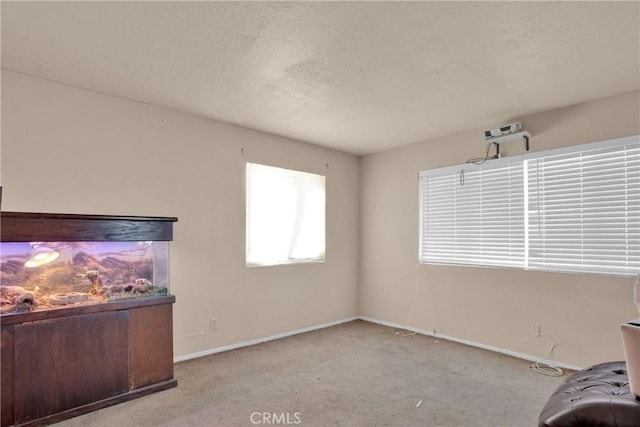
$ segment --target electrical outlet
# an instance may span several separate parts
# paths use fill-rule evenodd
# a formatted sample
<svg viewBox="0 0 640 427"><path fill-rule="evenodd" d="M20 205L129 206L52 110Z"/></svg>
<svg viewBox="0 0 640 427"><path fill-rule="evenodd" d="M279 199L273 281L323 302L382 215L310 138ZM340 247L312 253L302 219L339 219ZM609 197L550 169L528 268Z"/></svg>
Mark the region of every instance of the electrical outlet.
<svg viewBox="0 0 640 427"><path fill-rule="evenodd" d="M531 335L534 336L538 337L541 336L541 325L539 324L531 324Z"/></svg>
<svg viewBox="0 0 640 427"><path fill-rule="evenodd" d="M209 325L211 330L213 331L217 329L217 323L216 318L212 318L211 320L210 318L210 325Z"/></svg>

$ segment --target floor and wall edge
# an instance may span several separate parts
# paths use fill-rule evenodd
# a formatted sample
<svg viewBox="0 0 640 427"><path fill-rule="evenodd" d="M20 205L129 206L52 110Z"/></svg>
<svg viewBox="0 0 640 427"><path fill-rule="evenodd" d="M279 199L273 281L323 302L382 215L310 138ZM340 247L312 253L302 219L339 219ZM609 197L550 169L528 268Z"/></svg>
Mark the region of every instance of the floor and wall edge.
<svg viewBox="0 0 640 427"><path fill-rule="evenodd" d="M581 367L561 362L547 359L543 359L531 355L480 343L429 331L397 323L382 320L365 316L355 316L339 320L285 332L266 337L259 338L206 350L199 352L178 356L174 358L174 363L185 361L214 354L250 346L287 337L330 327L338 325L356 320L360 320L385 326L410 331L418 334L442 339L503 354L525 360L534 362L538 362L565 369L576 370L581 370Z"/></svg>
<svg viewBox="0 0 640 427"><path fill-rule="evenodd" d="M535 362L539 362L551 366L577 371L584 368L573 365L548 359L544 359L524 353L516 352L511 350L484 344L438 333L400 324L377 319L364 316L360 316L359 319L365 321L394 328L407 330L419 334L438 338L466 345L491 351L503 354L525 360Z"/></svg>
<svg viewBox="0 0 640 427"><path fill-rule="evenodd" d="M266 337L254 339L246 341L210 349L199 352L174 357L174 363L180 362L192 359L206 356L218 353L250 346L265 342L271 341L316 330L330 327L361 319L357 316L347 318L308 327L285 332Z"/></svg>

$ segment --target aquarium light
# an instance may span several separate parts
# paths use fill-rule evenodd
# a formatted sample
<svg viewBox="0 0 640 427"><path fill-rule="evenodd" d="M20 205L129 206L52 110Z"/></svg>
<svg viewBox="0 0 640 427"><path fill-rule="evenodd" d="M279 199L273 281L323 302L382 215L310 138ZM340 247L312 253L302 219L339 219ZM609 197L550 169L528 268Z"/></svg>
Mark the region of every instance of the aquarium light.
<svg viewBox="0 0 640 427"><path fill-rule="evenodd" d="M30 257L25 263L24 266L30 268L42 266L55 260L60 256L60 253L50 248L36 245L33 248L31 252Z"/></svg>

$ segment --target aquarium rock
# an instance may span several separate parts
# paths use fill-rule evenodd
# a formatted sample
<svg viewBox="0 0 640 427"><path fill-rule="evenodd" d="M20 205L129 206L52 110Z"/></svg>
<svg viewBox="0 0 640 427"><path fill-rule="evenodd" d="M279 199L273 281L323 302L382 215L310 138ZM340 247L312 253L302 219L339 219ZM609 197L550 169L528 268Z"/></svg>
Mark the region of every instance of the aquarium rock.
<svg viewBox="0 0 640 427"><path fill-rule="evenodd" d="M88 293L91 295L99 295L99 289L103 286L102 279L98 271L94 270L90 270L85 273L84 277L90 281L91 285Z"/></svg>
<svg viewBox="0 0 640 427"><path fill-rule="evenodd" d="M15 301L18 304L28 304L32 305L35 304L35 296L31 293L27 292L17 297Z"/></svg>
<svg viewBox="0 0 640 427"><path fill-rule="evenodd" d="M141 293L145 293L149 291L152 284L149 280L142 278L140 278L135 280L135 284L132 288L133 293L134 292Z"/></svg>
<svg viewBox="0 0 640 427"><path fill-rule="evenodd" d="M0 298L2 305L13 304L23 304L21 303L33 304L35 303L35 299L34 295L30 292L19 286L0 286Z"/></svg>
<svg viewBox="0 0 640 427"><path fill-rule="evenodd" d="M135 280L124 285L124 292L131 293L146 293L150 291L153 287L152 283L148 280L143 278L135 279Z"/></svg>
<svg viewBox="0 0 640 427"><path fill-rule="evenodd" d="M113 296L111 295L116 294L124 292L125 286L126 285L119 284L116 284L112 285L105 285L101 287L98 291L98 294L101 295L108 297Z"/></svg>
<svg viewBox="0 0 640 427"><path fill-rule="evenodd" d="M19 286L0 286L0 294L1 312L4 313L18 311L29 311L33 309L34 305L36 305L36 299L33 293L30 292Z"/></svg>
<svg viewBox="0 0 640 427"><path fill-rule="evenodd" d="M73 304L86 301L89 299L89 294L85 293L74 292L65 293L57 294L50 296L49 301L52 305L64 305Z"/></svg>

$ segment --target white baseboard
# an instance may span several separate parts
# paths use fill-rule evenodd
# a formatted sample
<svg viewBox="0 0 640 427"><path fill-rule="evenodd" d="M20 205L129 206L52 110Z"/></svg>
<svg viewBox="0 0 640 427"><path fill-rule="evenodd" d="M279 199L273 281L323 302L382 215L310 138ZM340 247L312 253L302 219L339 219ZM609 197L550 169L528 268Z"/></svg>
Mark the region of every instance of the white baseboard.
<svg viewBox="0 0 640 427"><path fill-rule="evenodd" d="M348 318L285 332L267 337L259 338L210 349L199 352L178 356L174 358L174 363L180 362L253 345L329 327L356 320L361 320L394 328L407 330L419 334L443 339L491 351L534 362L540 362L552 366L556 366L564 369L579 370L584 368L561 362L540 358L527 354L450 336L400 324L363 316L356 316Z"/></svg>
<svg viewBox="0 0 640 427"><path fill-rule="evenodd" d="M303 333L334 326L359 319L359 317L356 316L336 321L325 323L308 327L285 332L278 334L266 337L254 339L242 342L214 348L194 353L178 356L174 358L174 363L180 362L192 359L210 355L226 351L232 350L257 344L291 336Z"/></svg>
<svg viewBox="0 0 640 427"><path fill-rule="evenodd" d="M556 366L564 369L577 370L583 369L584 368L556 361L545 359L541 359L531 355L480 343L458 338L413 327L385 321L364 316L360 316L359 319L365 321L399 329L407 330L418 334L425 335L459 343L479 348L496 352L518 358L534 362L538 362L546 364L550 366Z"/></svg>

